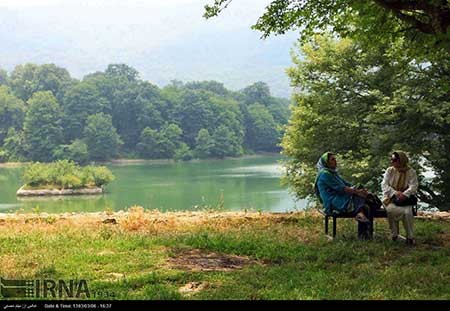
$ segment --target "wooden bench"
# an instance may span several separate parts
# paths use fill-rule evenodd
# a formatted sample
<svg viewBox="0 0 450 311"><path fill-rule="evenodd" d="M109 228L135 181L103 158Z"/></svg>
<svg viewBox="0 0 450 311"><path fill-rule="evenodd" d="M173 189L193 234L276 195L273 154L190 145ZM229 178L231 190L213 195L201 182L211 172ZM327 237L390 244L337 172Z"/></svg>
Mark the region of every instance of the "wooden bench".
<svg viewBox="0 0 450 311"><path fill-rule="evenodd" d="M333 232L332 233L332 238L334 239L336 235L337 227L337 218L355 218L355 215L350 213L344 214L326 214L322 209L318 208L319 212L324 216L325 226L325 234L329 236L328 231L329 233L329 220L331 217L333 221L332 228ZM387 213L385 209L377 209L373 214L368 216L370 225L369 230L369 236L370 240L373 236L374 220L376 218L387 218ZM358 222L358 236L360 236L365 229L364 225ZM411 208L413 208L413 215L417 217L417 204Z"/></svg>

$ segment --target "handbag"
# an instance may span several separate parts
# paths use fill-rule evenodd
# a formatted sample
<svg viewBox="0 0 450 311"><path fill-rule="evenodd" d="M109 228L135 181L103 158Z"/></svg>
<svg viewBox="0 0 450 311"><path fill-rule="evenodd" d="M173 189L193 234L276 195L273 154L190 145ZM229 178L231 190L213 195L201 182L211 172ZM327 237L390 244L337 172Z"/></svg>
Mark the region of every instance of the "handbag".
<svg viewBox="0 0 450 311"><path fill-rule="evenodd" d="M418 201L416 196L412 195L411 195L404 200L400 201L395 195L392 197L392 201L395 205L400 206L410 206L417 205L417 203Z"/></svg>
<svg viewBox="0 0 450 311"><path fill-rule="evenodd" d="M366 198L366 203L374 210L378 210L383 209L382 201L374 194L373 193L369 193Z"/></svg>

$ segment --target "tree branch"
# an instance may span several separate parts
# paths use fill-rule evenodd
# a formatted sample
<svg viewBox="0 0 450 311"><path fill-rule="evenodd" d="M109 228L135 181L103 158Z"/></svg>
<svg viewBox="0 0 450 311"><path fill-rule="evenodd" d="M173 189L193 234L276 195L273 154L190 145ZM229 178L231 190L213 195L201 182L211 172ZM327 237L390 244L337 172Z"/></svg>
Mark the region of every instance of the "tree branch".
<svg viewBox="0 0 450 311"><path fill-rule="evenodd" d="M439 34L446 33L447 29L450 25L450 5L448 1L442 1L434 5L430 4L428 1L420 0L409 1L401 0L374 0L379 6L392 12L400 19L408 23L421 32L427 34ZM424 17L430 21L425 23L422 18L421 20L413 15L421 14Z"/></svg>

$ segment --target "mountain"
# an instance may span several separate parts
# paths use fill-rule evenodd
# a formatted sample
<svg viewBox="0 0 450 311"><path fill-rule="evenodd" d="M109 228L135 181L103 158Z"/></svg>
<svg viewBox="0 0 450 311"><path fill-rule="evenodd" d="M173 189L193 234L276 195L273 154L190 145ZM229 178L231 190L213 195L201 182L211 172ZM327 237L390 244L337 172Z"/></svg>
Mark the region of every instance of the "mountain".
<svg viewBox="0 0 450 311"><path fill-rule="evenodd" d="M261 34L250 29L268 2L259 0L242 0L234 2L217 18L206 20L202 17L203 7L209 0L168 0L162 1L126 0L92 0L88 1L58 0L35 0L31 2L17 0L0 4L0 67L12 72L16 65L27 63L52 63L65 68L77 79L89 73L103 70L111 63L125 63L138 70L142 78L163 87L172 80L190 81L197 80L214 80L224 83L226 87L235 90L241 89L257 81L264 81L270 86L273 96L290 97L290 86L284 70L291 65L290 51L297 37L295 33L273 37L264 40L260 39Z"/></svg>

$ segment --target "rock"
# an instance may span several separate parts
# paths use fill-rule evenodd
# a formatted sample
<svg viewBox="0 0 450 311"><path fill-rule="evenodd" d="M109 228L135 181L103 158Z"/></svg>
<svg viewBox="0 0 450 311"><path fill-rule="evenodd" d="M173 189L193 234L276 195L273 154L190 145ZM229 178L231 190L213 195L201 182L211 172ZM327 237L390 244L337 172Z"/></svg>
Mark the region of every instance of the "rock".
<svg viewBox="0 0 450 311"><path fill-rule="evenodd" d="M178 289L181 294L187 295L191 295L199 292L209 287L210 287L210 283L206 282L191 282Z"/></svg>
<svg viewBox="0 0 450 311"><path fill-rule="evenodd" d="M17 196L44 196L51 195L55 196L60 195L82 195L86 194L90 195L95 194L99 194L103 193L103 189L99 187L93 188L70 189L41 189L27 190L23 189L24 187L23 185L16 193Z"/></svg>
<svg viewBox="0 0 450 311"><path fill-rule="evenodd" d="M113 225L117 224L117 222L115 218L108 218L102 221L103 224L115 224Z"/></svg>

